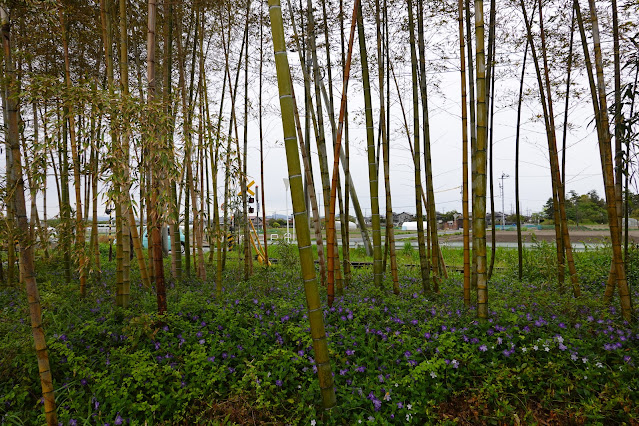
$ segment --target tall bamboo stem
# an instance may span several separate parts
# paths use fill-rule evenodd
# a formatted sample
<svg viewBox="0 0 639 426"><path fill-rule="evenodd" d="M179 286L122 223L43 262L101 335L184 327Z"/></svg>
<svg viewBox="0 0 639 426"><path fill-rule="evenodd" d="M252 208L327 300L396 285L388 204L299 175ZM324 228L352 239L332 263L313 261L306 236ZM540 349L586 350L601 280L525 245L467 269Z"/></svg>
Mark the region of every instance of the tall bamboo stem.
<svg viewBox="0 0 639 426"><path fill-rule="evenodd" d="M269 6L280 101L282 120L287 158L288 170L298 243L310 325L314 345L315 359L324 408L328 409L336 405L336 400L321 307L311 248L310 232L304 200L303 184L294 122L294 109L290 92L291 80L284 38L284 32L281 8L279 0L269 0Z"/></svg>

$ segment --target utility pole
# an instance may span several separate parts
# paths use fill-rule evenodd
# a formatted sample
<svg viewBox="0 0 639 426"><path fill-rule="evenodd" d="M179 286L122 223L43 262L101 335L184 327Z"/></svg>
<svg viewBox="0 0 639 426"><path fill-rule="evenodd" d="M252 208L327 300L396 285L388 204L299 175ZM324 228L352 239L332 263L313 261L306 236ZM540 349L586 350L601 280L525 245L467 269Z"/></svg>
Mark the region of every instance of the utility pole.
<svg viewBox="0 0 639 426"><path fill-rule="evenodd" d="M283 178L284 185L285 187L286 219L286 226L287 228L285 237L284 237L287 243L290 243L289 223L288 204L288 193L290 185L289 180L288 178Z"/></svg>
<svg viewBox="0 0 639 426"><path fill-rule="evenodd" d="M504 209L505 211L504 202L504 179L511 177L507 174L502 172L502 174L500 178L499 179L501 180L500 187L500 193L502 201L501 222L501 230L505 230L505 218Z"/></svg>

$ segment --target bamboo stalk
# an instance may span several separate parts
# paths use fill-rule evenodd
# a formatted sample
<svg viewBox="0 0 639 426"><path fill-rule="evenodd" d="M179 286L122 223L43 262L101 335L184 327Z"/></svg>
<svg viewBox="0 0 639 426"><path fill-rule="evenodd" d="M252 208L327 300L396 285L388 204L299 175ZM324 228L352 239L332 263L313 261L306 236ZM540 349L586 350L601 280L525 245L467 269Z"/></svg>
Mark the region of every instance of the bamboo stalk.
<svg viewBox="0 0 639 426"><path fill-rule="evenodd" d="M324 408L328 409L336 405L336 400L322 311L320 301L311 248L310 234L304 200L303 186L294 121L294 109L290 90L291 86L290 70L286 53L282 15L279 0L268 0L270 15L281 109L288 168L291 191L302 273L306 295L309 321L314 345L315 359Z"/></svg>
<svg viewBox="0 0 639 426"><path fill-rule="evenodd" d="M13 200L19 232L18 235L21 253L21 263L25 281L25 286L30 314L32 333L34 341L39 373L43 395L45 416L47 424L51 426L57 425L56 407L52 374L50 368L47 345L42 322L42 310L36 281L33 248L33 242L30 236L26 210L24 183L23 179L16 179L14 183ZM11 152L11 162L7 164L7 169L11 169L15 176L22 176L22 168L19 141L19 125L18 121L19 105L19 95L16 90L17 83L12 58L10 24L8 14L3 5L0 9L0 23L2 35L5 67L5 75L8 79L6 88L5 107L4 112L8 126L5 131L6 141ZM9 245L14 244L11 239Z"/></svg>
<svg viewBox="0 0 639 426"><path fill-rule="evenodd" d="M465 46L463 17L464 5L463 0L458 0L458 19L460 46L460 64L462 120L462 190L463 239L463 258L464 266L463 293L464 303L466 307L470 307L470 251L468 189L468 129L467 106L466 82Z"/></svg>
<svg viewBox="0 0 639 426"><path fill-rule="evenodd" d="M82 203L81 188L80 165L77 146L75 127L75 119L73 103L68 98L65 105L68 110L66 118L69 124L69 132L73 162L74 184L75 189L76 213L76 251L79 259L80 279L80 292L81 296L86 296L86 268L87 258L84 251L85 243L85 228L82 213ZM64 13L60 4L58 11L61 28L65 69L66 88L70 91L72 87L70 72L70 65L68 49L67 32Z"/></svg>
<svg viewBox="0 0 639 426"><path fill-rule="evenodd" d="M414 169L416 211L418 241L422 282L424 292L430 292L430 267L426 253L426 243L424 235L423 214L422 199L424 195L422 190L419 142L419 114L418 61L415 46L413 7L413 0L407 0L408 8L408 22L409 40L411 56L413 105L414 151L413 157ZM408 127L406 127L407 134L408 136Z"/></svg>
<svg viewBox="0 0 639 426"><path fill-rule="evenodd" d="M476 176L473 180L473 234L477 241L477 267L476 271L477 277L477 299L478 307L477 311L479 319L486 319L488 315L488 296L486 262L486 229L485 225L486 207L486 123L487 119L486 98L486 65L484 49L484 23L483 0L475 0L476 61L477 65L477 135L476 150L472 158L475 165Z"/></svg>
<svg viewBox="0 0 639 426"><path fill-rule="evenodd" d="M382 43L382 34L380 22L380 9L379 0L376 0L375 5L376 9L375 14L376 19L377 41L378 71L378 75L380 99L380 126L383 156L384 172L386 215L385 223L386 227L386 247L390 252L391 275L393 283L393 290L395 294L399 294L399 284L393 222L392 201L391 197L390 176L390 150L388 132L385 121L386 117L384 94L384 77ZM390 108L390 99L387 98L388 105Z"/></svg>

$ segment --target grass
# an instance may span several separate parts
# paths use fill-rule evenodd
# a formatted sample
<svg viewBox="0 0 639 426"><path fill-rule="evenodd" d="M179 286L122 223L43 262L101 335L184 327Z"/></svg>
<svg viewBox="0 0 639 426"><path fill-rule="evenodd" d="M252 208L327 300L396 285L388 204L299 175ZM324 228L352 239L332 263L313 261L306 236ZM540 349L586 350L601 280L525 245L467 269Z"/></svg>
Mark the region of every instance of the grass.
<svg viewBox="0 0 639 426"><path fill-rule="evenodd" d="M295 247L280 245L272 248L283 261L268 270L256 265L252 279L243 282L235 254L230 255L221 299L215 298L215 283L186 278L180 282L168 280L168 314L160 319L155 314L155 295L141 287L136 269L132 270L132 302L128 310L114 307L115 265L104 258L102 280L91 284L86 298L80 299L77 280L65 285L60 261L38 262L38 279L61 424L235 424L258 423L292 424L348 424L373 422L377 424L534 423L575 424L636 424L639 420L637 369L639 358L639 327L620 320L618 299L609 307L600 304L610 260L609 247L575 254L584 296L578 300L559 292L554 280L553 247L543 242L526 251L525 282L516 281L516 250L497 250L499 269L489 286L490 320L478 322L474 310L463 307L460 275L454 272L442 284L440 294L422 294L418 268L400 267L400 296L393 296L388 276L382 289L373 287L371 268L355 269L352 285L324 313L339 406L328 412L322 410ZM0 297L0 424L44 424L38 375L23 289L2 287ZM629 264L629 282L639 282L639 254L633 251ZM444 256L450 265L461 259L461 250L445 248ZM406 262L415 257L415 251L400 254ZM214 265L209 266L208 276L212 278Z"/></svg>

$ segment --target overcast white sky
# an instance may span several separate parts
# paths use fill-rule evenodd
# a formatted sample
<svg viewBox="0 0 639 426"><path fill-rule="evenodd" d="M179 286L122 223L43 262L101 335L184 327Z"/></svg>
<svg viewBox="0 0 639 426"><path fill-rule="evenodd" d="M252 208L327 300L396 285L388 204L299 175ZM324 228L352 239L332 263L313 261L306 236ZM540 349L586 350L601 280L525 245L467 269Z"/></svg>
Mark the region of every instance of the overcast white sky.
<svg viewBox="0 0 639 426"><path fill-rule="evenodd" d="M436 207L438 211L461 210L462 161L460 83L458 59L442 59L429 54L429 59L445 67L444 71L427 71L429 82L429 112ZM551 195L551 188L547 141L543 124L531 122L531 118L542 112L537 98L530 98L524 105L522 115L520 189L522 214L538 212ZM592 121L592 107L587 97L580 101L572 101L569 119L572 126L568 136L566 179L566 192L573 190L581 194L594 189L603 197L603 186L596 134ZM274 84L275 70L271 62L264 64L265 87L264 92L264 167L267 214L286 213L286 195L283 180L287 175L278 100ZM510 176L504 180L504 203L506 213L515 212L514 175L516 109L510 105L513 93L518 87L518 78L500 76L496 83L496 101L494 138L495 210L500 212L502 203L499 187L502 172ZM396 90L391 79L391 180L394 212L415 212L414 173ZM365 216L370 214L370 199L361 80L356 79L361 75L357 65L353 70L349 90L351 172ZM259 139L256 114L258 90L257 75L251 75L248 93L252 103L248 132L248 174L260 186ZM412 128L411 68L396 66L408 123ZM207 75L212 114L219 108L222 73L210 71ZM303 104L303 86L298 82L301 75L297 53L288 52L293 75L297 78L296 95L301 115ZM54 177L49 169L48 190L48 216L53 217L59 212ZM563 99L554 99L559 145L562 137ZM529 60L527 67L526 88L537 94L534 70ZM240 141L242 141L243 85L240 79L238 102ZM515 74L519 75L521 54L508 56L509 62L498 66L515 67ZM341 94L341 81L334 84L336 116ZM378 106L377 77L372 75L374 109ZM380 210L384 212L383 172L380 172ZM319 165L315 154L313 167L316 186L320 183ZM272 45L267 41L264 45L264 56L272 56ZM253 44L250 56L256 63L258 52ZM37 204L41 215L43 208L43 198L40 192ZM330 127L325 112L325 130L330 138ZM0 168L4 175L5 159L4 154L0 158ZM374 123L378 127L378 111L374 110ZM353 56L360 56L356 42ZM332 151L329 147L329 162L332 168ZM313 152L317 152L315 141L311 140ZM104 206L99 208L99 215L104 216ZM318 200L321 204L322 193L318 190ZM232 61L236 61L236 50L232 55ZM230 104L227 93L226 106ZM373 61L369 66L377 67Z"/></svg>

